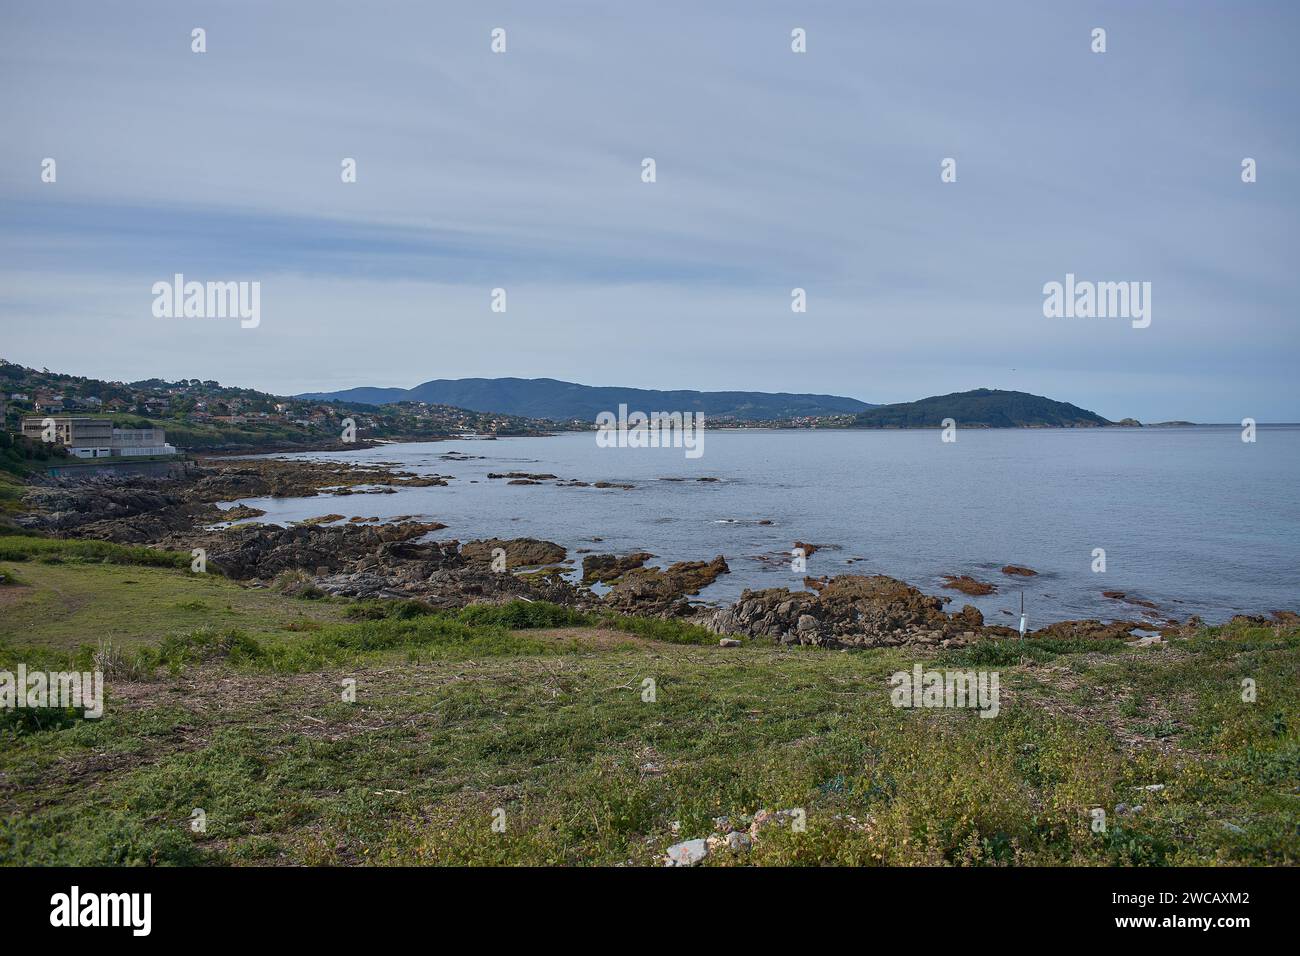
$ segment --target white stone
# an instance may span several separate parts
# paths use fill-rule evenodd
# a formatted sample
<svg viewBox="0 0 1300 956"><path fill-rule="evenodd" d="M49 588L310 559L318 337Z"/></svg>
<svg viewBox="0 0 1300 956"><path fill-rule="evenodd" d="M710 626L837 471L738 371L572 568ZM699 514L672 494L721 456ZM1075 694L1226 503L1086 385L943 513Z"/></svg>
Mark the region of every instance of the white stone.
<svg viewBox="0 0 1300 956"><path fill-rule="evenodd" d="M666 852L665 866L693 866L703 860L708 854L709 850L705 839L695 839L681 842L670 846Z"/></svg>

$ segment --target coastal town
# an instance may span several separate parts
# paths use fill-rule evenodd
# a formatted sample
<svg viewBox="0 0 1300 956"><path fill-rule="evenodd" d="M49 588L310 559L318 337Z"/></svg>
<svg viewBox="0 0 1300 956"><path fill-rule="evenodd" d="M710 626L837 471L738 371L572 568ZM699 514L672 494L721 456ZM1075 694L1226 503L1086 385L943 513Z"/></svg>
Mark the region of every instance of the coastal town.
<svg viewBox="0 0 1300 956"><path fill-rule="evenodd" d="M0 426L11 433L67 451L69 456L87 459L165 457L192 451L262 451L298 447L327 447L341 441L346 428L357 441L390 440L425 440L464 435L534 435L571 426L510 415L473 411L417 401L381 406L293 398L196 379L114 382L33 369L0 359Z"/></svg>

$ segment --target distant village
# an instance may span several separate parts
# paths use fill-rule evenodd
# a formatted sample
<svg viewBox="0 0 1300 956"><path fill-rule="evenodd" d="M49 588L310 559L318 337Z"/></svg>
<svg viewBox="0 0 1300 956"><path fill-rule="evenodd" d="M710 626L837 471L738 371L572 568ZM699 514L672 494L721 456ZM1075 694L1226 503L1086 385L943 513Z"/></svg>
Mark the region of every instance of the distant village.
<svg viewBox="0 0 1300 956"><path fill-rule="evenodd" d="M36 442L57 446L70 456L83 459L146 458L175 456L189 449L250 448L318 444L338 441L349 419L359 439L419 439L471 434L513 435L536 434L554 425L514 416L476 412L414 401L378 407L293 399L197 379L184 379L172 382L157 379L128 383L101 381L28 368L0 359L0 423L6 431Z"/></svg>
<svg viewBox="0 0 1300 956"><path fill-rule="evenodd" d="M236 424L260 421L272 421L295 424L305 428L337 418L337 410L332 406L309 402L275 401L269 397L210 397L206 389L220 389L219 383L195 381L158 386L147 391L134 391L127 397L116 395L105 399L95 394L77 394L68 390L40 389L30 392L12 392L0 399L9 401L16 408L44 416L89 413L131 414L150 418L183 417L191 421Z"/></svg>

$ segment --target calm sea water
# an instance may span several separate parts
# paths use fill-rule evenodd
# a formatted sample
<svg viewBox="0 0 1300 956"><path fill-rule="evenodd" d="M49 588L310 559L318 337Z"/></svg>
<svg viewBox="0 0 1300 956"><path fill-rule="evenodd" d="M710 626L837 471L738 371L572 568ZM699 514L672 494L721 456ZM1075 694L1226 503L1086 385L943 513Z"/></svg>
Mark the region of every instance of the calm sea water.
<svg viewBox="0 0 1300 956"><path fill-rule="evenodd" d="M789 552L796 540L828 546L808 558L808 574L884 573L980 608L991 622L1011 622L1023 594L1031 626L1075 617L1137 617L1140 612L1101 595L1113 589L1160 605L1163 616L1225 619L1235 613L1300 608L1300 426L1260 427L1255 444L1242 443L1238 428L1209 426L1159 429L1051 430L963 430L955 443L943 443L937 430L871 431L707 431L702 458L688 460L681 449L598 449L593 432L550 437L401 444L349 453L284 456L395 463L405 470L454 476L449 486L311 499L243 499L269 513L263 520L285 522L328 513L386 518L417 514L449 525L437 538L537 537L596 552L652 551L664 563L725 555L733 571L700 595L705 601L730 601L747 587L801 586L802 575L791 572ZM509 485L486 474L511 470L552 473L563 479L632 483L635 490ZM999 584L999 593L977 599L941 589L943 574L964 574ZM1010 562L1038 570L1036 578L1008 578L998 570ZM1095 548L1106 549L1106 571L1092 571ZM449 451L481 457L466 461L442 460Z"/></svg>

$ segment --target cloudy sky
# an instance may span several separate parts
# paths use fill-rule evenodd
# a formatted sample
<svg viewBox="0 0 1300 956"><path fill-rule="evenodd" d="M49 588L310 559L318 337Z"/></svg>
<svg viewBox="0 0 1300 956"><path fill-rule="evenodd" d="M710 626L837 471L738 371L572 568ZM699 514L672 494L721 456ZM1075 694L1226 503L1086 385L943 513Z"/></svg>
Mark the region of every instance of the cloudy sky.
<svg viewBox="0 0 1300 956"><path fill-rule="evenodd" d="M786 2L268 3L264 1L5 4L0 26L0 356L23 364L112 379L201 377L283 393L475 376L553 377L597 385L830 392L883 403L984 386L1044 393L1114 418L1300 421L1297 362L1300 7L1292 3ZM260 281L262 322L154 318L152 284L180 272L190 280ZM1152 283L1152 320L1044 318L1042 286L1070 272L1082 279ZM1241 182L1242 158L1258 161L1258 183ZM807 289L808 312L790 311L793 287ZM957 159L957 182L939 181L943 158ZM507 289L508 312L490 311L494 287ZM340 181L343 158L356 158L357 183ZM793 28L807 30L807 53L790 51ZM1106 28L1106 53L1090 51L1093 27ZM508 52L492 53L490 32L504 27ZM642 158L656 159L657 182L641 182ZM193 28L206 29L207 53L191 52ZM57 182L40 181L45 157L57 160Z"/></svg>

